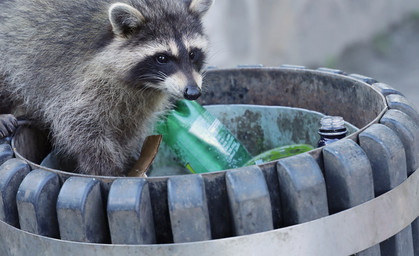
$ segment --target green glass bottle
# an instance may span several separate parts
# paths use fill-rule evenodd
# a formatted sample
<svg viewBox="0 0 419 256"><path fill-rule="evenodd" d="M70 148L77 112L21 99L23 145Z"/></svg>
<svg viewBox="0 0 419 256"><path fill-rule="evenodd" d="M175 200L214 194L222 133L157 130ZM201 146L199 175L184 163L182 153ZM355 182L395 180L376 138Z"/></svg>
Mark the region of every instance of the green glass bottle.
<svg viewBox="0 0 419 256"><path fill-rule="evenodd" d="M163 134L163 142L172 149L175 154L192 173L201 173L224 170L243 166L251 157L248 152L228 129L217 119L198 103L194 101L179 100L174 109L169 112L165 119L158 122L156 129L158 133Z"/></svg>

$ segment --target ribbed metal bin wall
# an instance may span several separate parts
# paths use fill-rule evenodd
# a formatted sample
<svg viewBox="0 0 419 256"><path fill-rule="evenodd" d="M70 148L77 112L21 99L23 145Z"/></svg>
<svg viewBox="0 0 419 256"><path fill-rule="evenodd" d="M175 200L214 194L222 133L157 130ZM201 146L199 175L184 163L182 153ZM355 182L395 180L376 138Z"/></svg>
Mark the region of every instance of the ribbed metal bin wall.
<svg viewBox="0 0 419 256"><path fill-rule="evenodd" d="M417 219L419 212L419 115L402 94L393 88L367 77L324 68L312 70L294 66L285 66L280 68L246 67L226 70L216 69L208 71L205 82L208 89L202 100L202 104L244 104L277 105L305 108L332 115L339 115L361 129L343 140L313 151L266 164L207 174L140 179L134 178L97 177L78 175L41 168L35 164L49 149L36 130L21 126L10 147L7 140L0 148L0 255L230 255L419 255L419 224Z"/></svg>

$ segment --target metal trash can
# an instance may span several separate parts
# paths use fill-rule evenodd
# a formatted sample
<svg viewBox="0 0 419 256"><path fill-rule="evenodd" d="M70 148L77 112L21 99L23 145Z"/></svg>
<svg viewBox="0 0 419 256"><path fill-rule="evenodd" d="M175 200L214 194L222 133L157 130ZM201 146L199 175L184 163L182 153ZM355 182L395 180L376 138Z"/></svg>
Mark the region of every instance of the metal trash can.
<svg viewBox="0 0 419 256"><path fill-rule="evenodd" d="M299 108L331 115L339 115L359 129L340 141L299 155L260 165L199 175L186 175L139 178L96 177L69 173L43 168L37 165L50 149L45 137L39 136L39 132L26 126L19 129L10 146L6 144L0 146L0 255L55 255L60 254L113 255L118 254L169 255L352 255L419 255L419 227L417 219L419 212L419 140L419 115L402 94L389 86L367 77L324 68L312 70L294 66L275 68L251 67L209 70L205 78L208 90L201 100L204 105L225 104L247 104ZM255 144L252 134L256 129L243 120L242 127L232 131L240 138L250 138L245 143ZM248 117L256 118L253 111L248 111Z"/></svg>

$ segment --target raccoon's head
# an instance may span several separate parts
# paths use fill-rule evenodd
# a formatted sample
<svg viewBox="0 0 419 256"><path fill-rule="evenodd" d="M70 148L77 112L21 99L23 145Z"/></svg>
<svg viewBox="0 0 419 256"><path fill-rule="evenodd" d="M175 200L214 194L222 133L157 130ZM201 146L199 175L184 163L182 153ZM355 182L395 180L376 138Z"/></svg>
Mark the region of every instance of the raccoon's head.
<svg viewBox="0 0 419 256"><path fill-rule="evenodd" d="M201 95L202 81L202 72L205 60L208 41L203 31L201 20L202 16L207 12L214 0L131 0L130 4L120 3L113 3L109 9L109 18L114 36L114 41L118 48L123 49L124 68L124 80L140 89L148 88L157 89L177 98L183 97L190 100L195 100Z"/></svg>

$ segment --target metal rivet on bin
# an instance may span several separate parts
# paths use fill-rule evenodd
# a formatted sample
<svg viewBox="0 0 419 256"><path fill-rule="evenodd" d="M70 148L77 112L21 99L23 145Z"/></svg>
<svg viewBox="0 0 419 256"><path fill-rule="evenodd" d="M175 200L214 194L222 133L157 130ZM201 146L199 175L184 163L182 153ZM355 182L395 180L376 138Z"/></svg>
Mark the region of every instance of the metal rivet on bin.
<svg viewBox="0 0 419 256"><path fill-rule="evenodd" d="M60 188L60 182L57 174L43 170L37 169L32 171L25 177L20 186L16 197L18 213L19 213L19 221L21 229L36 234L57 238L59 237L59 233L56 214L56 206L57 198Z"/></svg>
<svg viewBox="0 0 419 256"><path fill-rule="evenodd" d="M151 244L155 243L155 234L153 217L151 207L149 190L147 181L144 179L118 179L113 182L109 192L107 211L111 240L113 244Z"/></svg>
<svg viewBox="0 0 419 256"><path fill-rule="evenodd" d="M167 183L168 189L168 199L170 218L172 227L173 239L175 243L207 240L211 240L211 234L208 209L205 193L204 183L201 175L185 175L183 176L174 176L169 178Z"/></svg>
<svg viewBox="0 0 419 256"><path fill-rule="evenodd" d="M288 226L309 221L329 215L328 208L326 186L323 175L316 161L308 154L301 154L299 155L279 160L277 164L278 177L280 186L284 225Z"/></svg>
<svg viewBox="0 0 419 256"><path fill-rule="evenodd" d="M227 171L226 176L227 191L228 195L231 212L234 225L235 235L244 235L271 230L273 229L272 213L268 189L263 175L259 167L255 166L241 168Z"/></svg>
<svg viewBox="0 0 419 256"><path fill-rule="evenodd" d="M102 200L100 185L99 181L93 178L75 177L70 177L63 185L58 197L57 206L57 213L60 233L62 239L71 241L86 242L101 243L108 242L109 238L109 233L106 219L104 206Z"/></svg>
<svg viewBox="0 0 419 256"><path fill-rule="evenodd" d="M0 220L1 220L15 227L19 227L19 222L16 201L16 195L19 187L22 181L28 173L29 173L30 169L29 165L22 161L15 158L8 160L0 166L0 198L1 196L0 205Z"/></svg>

